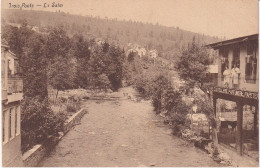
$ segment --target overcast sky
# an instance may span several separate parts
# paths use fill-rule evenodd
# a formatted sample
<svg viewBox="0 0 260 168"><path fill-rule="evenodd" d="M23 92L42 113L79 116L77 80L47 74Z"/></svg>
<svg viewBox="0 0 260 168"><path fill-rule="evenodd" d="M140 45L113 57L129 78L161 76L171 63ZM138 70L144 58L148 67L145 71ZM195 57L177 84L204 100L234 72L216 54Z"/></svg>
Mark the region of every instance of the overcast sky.
<svg viewBox="0 0 260 168"><path fill-rule="evenodd" d="M23 2L35 4L34 10L49 10L54 11L58 8L50 8L36 7L36 4L42 4L45 2L59 2L63 4L63 7L58 9L59 10L73 14L89 15L112 18L116 18L120 20L130 20L156 23L157 22L161 24L161 25L177 27L194 32L203 33L208 35L231 38L258 33L258 0L55 0L2 0L2 8L9 8L8 3L19 4Z"/></svg>

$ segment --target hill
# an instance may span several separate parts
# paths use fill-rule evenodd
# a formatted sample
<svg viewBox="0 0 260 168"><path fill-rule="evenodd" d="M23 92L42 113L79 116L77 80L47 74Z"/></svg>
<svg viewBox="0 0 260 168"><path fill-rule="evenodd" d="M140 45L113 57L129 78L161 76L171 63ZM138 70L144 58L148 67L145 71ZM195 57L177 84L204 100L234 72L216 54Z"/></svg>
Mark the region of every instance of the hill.
<svg viewBox="0 0 260 168"><path fill-rule="evenodd" d="M103 19L98 17L86 16L72 15L68 13L60 12L51 12L27 10L14 10L6 9L2 11L2 24L22 24L25 20L31 26L35 26L39 27L39 30L43 32L47 32L50 27L58 26L62 25L70 36L80 32L82 34L88 39L99 38L107 41L111 43L116 43L122 47L126 47L129 43L133 43L142 46L148 50L156 49L161 57L168 59L173 58L175 54L179 49L180 47L187 46L190 41L195 37L198 43L204 44L216 42L220 40L219 38L206 35L183 30L177 27L168 27L157 24L146 23L133 21L120 21L116 19Z"/></svg>

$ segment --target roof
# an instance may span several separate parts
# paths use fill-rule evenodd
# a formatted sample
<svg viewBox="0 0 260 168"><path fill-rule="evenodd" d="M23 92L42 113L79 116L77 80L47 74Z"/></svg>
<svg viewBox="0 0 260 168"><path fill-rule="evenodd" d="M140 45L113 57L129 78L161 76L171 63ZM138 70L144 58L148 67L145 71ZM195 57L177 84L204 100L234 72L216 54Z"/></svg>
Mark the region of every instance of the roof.
<svg viewBox="0 0 260 168"><path fill-rule="evenodd" d="M220 48L220 47L234 44L241 43L247 41L258 40L258 34L252 34L254 35L250 35L236 38L228 40L222 41L219 42L206 45L206 47L211 47L215 49Z"/></svg>
<svg viewBox="0 0 260 168"><path fill-rule="evenodd" d="M9 51L7 52L11 54L7 56L14 58L12 59L18 59L14 53L9 50Z"/></svg>
<svg viewBox="0 0 260 168"><path fill-rule="evenodd" d="M1 42L1 46L7 48L9 48L8 44L6 40L7 39L2 39Z"/></svg>

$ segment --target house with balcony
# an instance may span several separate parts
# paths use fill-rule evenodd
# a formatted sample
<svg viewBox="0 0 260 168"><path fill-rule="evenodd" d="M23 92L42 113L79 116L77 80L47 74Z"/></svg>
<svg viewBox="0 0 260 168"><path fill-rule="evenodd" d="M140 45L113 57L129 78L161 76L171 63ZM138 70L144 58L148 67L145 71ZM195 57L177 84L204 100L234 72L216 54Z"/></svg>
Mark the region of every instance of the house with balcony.
<svg viewBox="0 0 260 168"><path fill-rule="evenodd" d="M219 42L207 45L207 47L213 48L214 50L218 51L218 75L214 86L211 91L213 100L214 112L217 120L218 140L219 143L235 151L240 155L249 156L258 160L259 151L258 150L258 132L259 126L258 119L259 115L258 108L258 104L259 66L258 61L259 57L258 38L258 34L254 34L252 35L246 36Z"/></svg>
<svg viewBox="0 0 260 168"><path fill-rule="evenodd" d="M22 79L18 74L18 60L14 54L9 50L9 46L4 42L2 42L1 47L1 55L2 77L1 75L2 83L2 165L10 167L17 166L23 166L21 148L21 109L20 104L23 97L23 83Z"/></svg>

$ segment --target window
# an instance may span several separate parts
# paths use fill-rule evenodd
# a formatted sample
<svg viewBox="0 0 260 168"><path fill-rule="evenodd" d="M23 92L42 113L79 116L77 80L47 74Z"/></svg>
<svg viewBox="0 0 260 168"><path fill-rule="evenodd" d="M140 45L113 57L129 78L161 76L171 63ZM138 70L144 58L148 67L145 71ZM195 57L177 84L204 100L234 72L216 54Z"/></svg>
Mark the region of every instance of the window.
<svg viewBox="0 0 260 168"><path fill-rule="evenodd" d="M2 142L6 141L5 140L5 111L1 114L3 114L2 117Z"/></svg>
<svg viewBox="0 0 260 168"><path fill-rule="evenodd" d="M236 46L233 51L233 55L232 68L234 67L235 64L239 69L240 65L240 48L237 46Z"/></svg>
<svg viewBox="0 0 260 168"><path fill-rule="evenodd" d="M15 122L16 118L15 120L16 113L15 115L16 111L16 108L14 107L15 108L11 108L11 138L14 138L15 136Z"/></svg>
<svg viewBox="0 0 260 168"><path fill-rule="evenodd" d="M20 134L20 129L21 119L20 106L17 106L16 109L16 136Z"/></svg>
<svg viewBox="0 0 260 168"><path fill-rule="evenodd" d="M10 117L12 117L11 113L11 109L8 110L9 114L8 112L8 119L9 117L8 121L9 121L8 125L7 129L8 127L8 133L9 137L8 135L8 140L11 139L11 134L12 136L11 131L11 123L12 125L11 121L12 123L12 118Z"/></svg>
<svg viewBox="0 0 260 168"><path fill-rule="evenodd" d="M9 126L10 114L10 110L6 110L5 112L4 110L4 118L5 116L4 121L4 143L8 142L9 136Z"/></svg>
<svg viewBox="0 0 260 168"><path fill-rule="evenodd" d="M219 51L221 56L220 58L221 64L221 74L223 77L223 73L225 70L225 68L229 66L228 59L228 50L224 48L223 49L219 49L221 50Z"/></svg>
<svg viewBox="0 0 260 168"><path fill-rule="evenodd" d="M249 43L247 47L247 54L245 60L245 79L247 83L256 83L257 64L257 60L256 51L257 47L256 44L250 43Z"/></svg>

